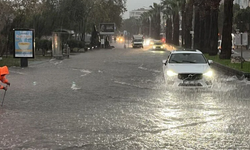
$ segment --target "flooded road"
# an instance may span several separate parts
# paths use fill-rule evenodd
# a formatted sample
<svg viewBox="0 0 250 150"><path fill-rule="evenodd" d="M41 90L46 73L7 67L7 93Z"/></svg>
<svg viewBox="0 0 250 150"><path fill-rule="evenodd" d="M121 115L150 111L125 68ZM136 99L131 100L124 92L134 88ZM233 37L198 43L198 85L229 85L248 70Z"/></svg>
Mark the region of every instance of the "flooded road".
<svg viewBox="0 0 250 150"><path fill-rule="evenodd" d="M250 149L250 116L250 92L250 81L237 79L233 76L227 76L217 71L216 82L213 88L208 90L193 90L169 89L164 83L162 71L162 60L167 58L168 52L153 52L147 49L126 49L118 46L114 49L97 50L71 55L70 59L58 60L53 59L46 61L30 63L28 68L13 67L9 68L11 74L6 77L11 81L11 86L6 94L4 106L0 108L0 149L36 149L95 150L140 150L193 149Z"/></svg>

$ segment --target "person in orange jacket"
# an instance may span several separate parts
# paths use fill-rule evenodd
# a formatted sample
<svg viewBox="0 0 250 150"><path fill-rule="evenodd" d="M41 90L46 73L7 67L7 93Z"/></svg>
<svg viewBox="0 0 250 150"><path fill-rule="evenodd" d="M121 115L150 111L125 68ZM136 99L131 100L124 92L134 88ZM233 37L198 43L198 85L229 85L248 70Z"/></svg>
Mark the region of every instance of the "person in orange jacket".
<svg viewBox="0 0 250 150"><path fill-rule="evenodd" d="M4 67L0 67L0 81L3 83L8 84L6 85L10 86L10 83L6 77L7 74L9 74L9 71L7 66L2 66ZM4 89L6 92L7 89L8 88L2 85L0 85L0 89Z"/></svg>

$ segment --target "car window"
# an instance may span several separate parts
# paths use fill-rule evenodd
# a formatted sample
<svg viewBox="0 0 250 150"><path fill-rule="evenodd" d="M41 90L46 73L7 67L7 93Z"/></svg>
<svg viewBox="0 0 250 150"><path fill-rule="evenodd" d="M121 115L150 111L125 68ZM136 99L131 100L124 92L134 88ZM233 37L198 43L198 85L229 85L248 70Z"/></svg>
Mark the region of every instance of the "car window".
<svg viewBox="0 0 250 150"><path fill-rule="evenodd" d="M177 54L173 54L170 56L169 63L207 63L207 62L203 55L202 54L188 53L179 53Z"/></svg>
<svg viewBox="0 0 250 150"><path fill-rule="evenodd" d="M157 45L162 45L162 43L160 42L157 42L153 44Z"/></svg>
<svg viewBox="0 0 250 150"><path fill-rule="evenodd" d="M134 42L140 42L144 40L141 39L134 39Z"/></svg>

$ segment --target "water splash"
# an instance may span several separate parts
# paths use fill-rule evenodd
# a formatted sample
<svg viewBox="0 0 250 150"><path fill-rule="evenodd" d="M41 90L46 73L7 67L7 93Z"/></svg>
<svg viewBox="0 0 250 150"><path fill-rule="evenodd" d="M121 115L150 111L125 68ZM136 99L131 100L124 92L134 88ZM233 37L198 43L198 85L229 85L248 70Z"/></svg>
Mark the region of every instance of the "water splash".
<svg viewBox="0 0 250 150"><path fill-rule="evenodd" d="M73 80L71 88L73 90L77 90L81 89L81 88L77 86L75 82Z"/></svg>

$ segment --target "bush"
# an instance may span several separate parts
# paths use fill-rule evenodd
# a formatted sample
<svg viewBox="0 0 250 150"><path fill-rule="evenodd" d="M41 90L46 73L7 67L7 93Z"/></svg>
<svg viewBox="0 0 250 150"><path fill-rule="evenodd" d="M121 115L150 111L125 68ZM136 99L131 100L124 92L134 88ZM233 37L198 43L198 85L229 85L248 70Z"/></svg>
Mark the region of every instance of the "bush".
<svg viewBox="0 0 250 150"><path fill-rule="evenodd" d="M69 45L70 49L72 49L78 47L79 43L78 45L78 40L71 39L73 40L68 40L67 43Z"/></svg>
<svg viewBox="0 0 250 150"><path fill-rule="evenodd" d="M52 49L52 41L51 40L43 39L36 39L35 44L36 42L36 49L41 50L39 49L46 50Z"/></svg>

